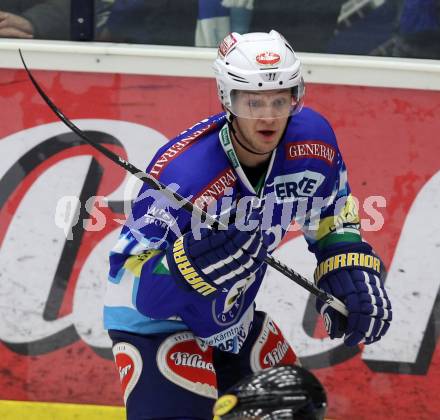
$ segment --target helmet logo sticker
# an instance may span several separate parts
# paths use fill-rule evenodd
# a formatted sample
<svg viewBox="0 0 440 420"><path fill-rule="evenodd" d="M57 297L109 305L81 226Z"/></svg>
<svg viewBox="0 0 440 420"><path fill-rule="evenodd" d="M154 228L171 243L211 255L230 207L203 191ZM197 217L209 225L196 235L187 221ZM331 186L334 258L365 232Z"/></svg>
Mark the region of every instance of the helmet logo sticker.
<svg viewBox="0 0 440 420"><path fill-rule="evenodd" d="M274 65L280 62L281 59L279 54L272 52L268 51L260 53L256 57L256 62L260 64L265 66L270 65Z"/></svg>
<svg viewBox="0 0 440 420"><path fill-rule="evenodd" d="M231 33L223 39L223 40L220 44L218 50L218 52L221 56L225 57L237 42L237 40L233 35L232 33Z"/></svg>

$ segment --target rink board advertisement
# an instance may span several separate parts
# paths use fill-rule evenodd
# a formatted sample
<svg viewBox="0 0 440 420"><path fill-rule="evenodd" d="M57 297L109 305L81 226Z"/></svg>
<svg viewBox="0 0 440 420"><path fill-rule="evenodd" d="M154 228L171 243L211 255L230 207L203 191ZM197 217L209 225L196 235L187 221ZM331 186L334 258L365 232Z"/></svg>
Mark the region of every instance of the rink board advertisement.
<svg viewBox="0 0 440 420"><path fill-rule="evenodd" d="M40 98L22 70L0 70L0 247L0 399L78 403L121 406L123 400L108 338L102 328L101 310L107 274L107 254L115 241L129 203L135 196L139 185L120 168L77 139L52 113ZM275 319L303 361L323 382L328 392L330 405L328 416L333 419L434 419L440 408L436 393L440 387L440 349L436 348L440 319L438 296L440 281L440 144L440 92L308 84L305 103L324 114L333 125L348 169L351 187L360 204L364 235L383 258L388 268L387 285L394 307L395 318L387 337L372 346L349 348L327 338L314 311L313 299L296 284L274 271L270 271L256 303ZM142 169L165 141L209 114L219 111L213 79L202 78L147 76L34 71L37 80L59 108L88 135ZM293 230L275 251L275 256L311 278L315 259L307 252L305 240Z"/></svg>

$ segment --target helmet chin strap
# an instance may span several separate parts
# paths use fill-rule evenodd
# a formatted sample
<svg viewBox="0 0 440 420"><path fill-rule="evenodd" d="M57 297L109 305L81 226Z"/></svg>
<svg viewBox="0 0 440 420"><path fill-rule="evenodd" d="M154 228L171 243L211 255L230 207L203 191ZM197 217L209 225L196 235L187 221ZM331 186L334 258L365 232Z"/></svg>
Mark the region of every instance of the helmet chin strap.
<svg viewBox="0 0 440 420"><path fill-rule="evenodd" d="M279 141L277 144L271 151L267 152L257 152L253 150L252 150L246 146L240 141L238 137L237 132L233 126L233 122L234 116L228 109L226 112L226 115L229 129L232 133L234 138L241 147L250 153L261 156L270 154L278 147ZM280 143L283 137L291 118L289 116L286 126L280 139ZM239 134L243 135L242 134L240 128L238 127Z"/></svg>

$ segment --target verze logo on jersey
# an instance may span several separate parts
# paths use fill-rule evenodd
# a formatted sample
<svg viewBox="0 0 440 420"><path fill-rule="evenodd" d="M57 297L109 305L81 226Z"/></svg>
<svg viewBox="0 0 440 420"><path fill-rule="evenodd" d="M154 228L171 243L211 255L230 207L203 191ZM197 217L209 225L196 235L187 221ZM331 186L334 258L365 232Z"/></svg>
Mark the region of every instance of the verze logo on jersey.
<svg viewBox="0 0 440 420"><path fill-rule="evenodd" d="M333 164L334 158L336 154L335 149L330 145L320 141L310 140L309 141L295 142L291 142L286 144L286 155L288 160L292 160L304 158L313 158L320 159L331 165Z"/></svg>
<svg viewBox="0 0 440 420"><path fill-rule="evenodd" d="M299 198L308 197L313 197L321 184L323 183L325 176L318 172L308 171L287 175L275 177L274 182L274 186L277 202L284 202L295 201Z"/></svg>

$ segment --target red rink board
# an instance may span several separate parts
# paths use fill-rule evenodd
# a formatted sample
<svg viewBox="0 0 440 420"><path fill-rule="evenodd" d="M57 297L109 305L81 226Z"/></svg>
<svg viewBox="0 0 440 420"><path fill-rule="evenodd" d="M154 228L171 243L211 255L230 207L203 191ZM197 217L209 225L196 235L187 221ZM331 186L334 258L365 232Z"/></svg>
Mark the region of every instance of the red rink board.
<svg viewBox="0 0 440 420"><path fill-rule="evenodd" d="M387 207L381 210L384 220L384 227L378 232L365 232L365 238L372 244L388 266L392 263L405 221L419 193L440 170L440 92L362 87L308 84L305 104L323 113L333 125L348 169L351 188L362 203L370 194L386 197ZM440 315L439 306L434 304L440 282L438 271L432 273L432 297L420 304L434 306L428 323L422 322L423 343L410 343L421 348L416 364L400 363L396 352L396 364L390 361L367 363L362 357L363 348L338 356L333 353L314 360L310 358L307 363L324 383L328 391L330 403L329 417L337 419L431 419L438 415L440 404L436 398L440 385L440 350L436 347ZM214 83L212 79L35 71L36 78L55 103L72 119L99 119L124 121L149 127L169 138L211 113L219 111ZM0 399L8 399L120 405L122 400L117 373L108 353L87 344L76 331L74 323L52 337L43 337L26 341L26 331L19 343L9 335L12 330L5 320L0 338ZM10 158L11 145L2 139L28 129L58 121L37 94L23 71L0 69L0 107L2 114L0 129L0 153L3 167L12 167L18 160ZM22 201L32 186L46 170L71 157L93 154L104 171L95 195L107 195L116 189L123 180L124 173L86 147L58 151L27 172L26 165L20 181L12 190L0 183L0 255L14 260L14 255L5 255L4 239ZM79 273L85 261L109 232L120 227L113 221L98 232L85 232L78 247L75 258L55 319L69 316L73 310L73 298ZM24 292L8 286L16 281L26 282L18 258L15 271L0 269L0 294L4 311L13 311L11 294ZM407 245L412 246L415 264L420 259L440 260L440 245L426 248L424 242ZM440 189L433 188L431 205L440 209ZM421 219L420 225L432 224L433 234L439 232L438 219ZM35 260L35 269L44 274L44 263ZM138 139L139 148L148 147L148 140ZM124 147L113 147L117 153L126 156ZM33 325L24 317L22 323L32 331ZM107 208L104 213L111 216L117 213ZM26 242L28 238L24 235L14 240ZM412 317L418 317L418 308L414 307ZM402 337L402 350L408 345ZM301 319L294 320L302 329ZM52 282L52 277L48 275L47 282Z"/></svg>

